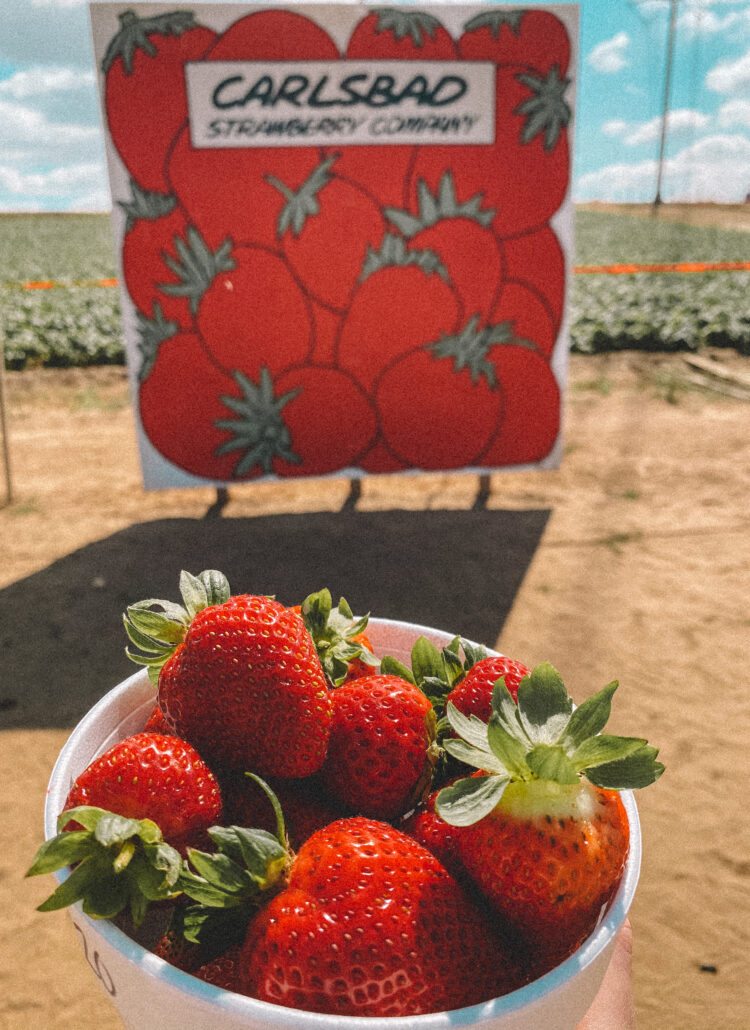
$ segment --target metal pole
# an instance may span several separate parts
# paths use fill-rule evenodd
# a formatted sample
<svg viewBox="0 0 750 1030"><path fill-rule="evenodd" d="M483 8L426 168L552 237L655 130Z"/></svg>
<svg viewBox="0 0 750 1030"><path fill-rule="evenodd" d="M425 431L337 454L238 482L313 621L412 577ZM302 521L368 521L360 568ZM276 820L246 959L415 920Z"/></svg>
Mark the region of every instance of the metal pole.
<svg viewBox="0 0 750 1030"><path fill-rule="evenodd" d="M661 127L656 193L653 203L653 210L655 214L662 203L661 189L669 107L673 59L677 0L670 0L670 13L665 81Z"/></svg>
<svg viewBox="0 0 750 1030"><path fill-rule="evenodd" d="M7 421L6 416L5 393L5 363L2 331L0 329L0 430L2 434L2 444L6 491L6 504L10 504L12 500L12 485Z"/></svg>

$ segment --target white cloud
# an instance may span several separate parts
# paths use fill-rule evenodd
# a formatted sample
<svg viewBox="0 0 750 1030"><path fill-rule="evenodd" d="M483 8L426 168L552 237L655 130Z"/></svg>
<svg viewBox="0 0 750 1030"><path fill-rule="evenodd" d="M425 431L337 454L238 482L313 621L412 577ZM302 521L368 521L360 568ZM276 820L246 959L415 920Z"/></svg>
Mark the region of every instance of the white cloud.
<svg viewBox="0 0 750 1030"><path fill-rule="evenodd" d="M736 98L723 103L717 112L717 120L720 127L725 128L734 126L738 126L750 128L750 100Z"/></svg>
<svg viewBox="0 0 750 1030"><path fill-rule="evenodd" d="M705 130L710 124L710 116L698 111L687 109L676 109L668 112L666 129L668 137L672 139ZM648 144L659 139L662 131L662 118L657 116L642 124L629 127L628 131L623 134L623 142L629 146Z"/></svg>
<svg viewBox="0 0 750 1030"><path fill-rule="evenodd" d="M79 89L91 89L95 84L94 70L86 71L68 67L58 67L38 66L19 70L8 77L0 81L0 96L7 96L19 100L51 93L67 92Z"/></svg>
<svg viewBox="0 0 750 1030"><path fill-rule="evenodd" d="M3 147L33 144L37 146L40 157L49 152L50 148L70 149L99 143L101 136L99 127L50 122L40 110L24 105L13 103L0 99L0 143Z"/></svg>
<svg viewBox="0 0 750 1030"><path fill-rule="evenodd" d="M54 196L68 196L83 191L87 194L100 191L105 172L102 164L95 162L82 163L57 167L45 172L23 172L11 166L0 164L0 189L20 199Z"/></svg>
<svg viewBox="0 0 750 1030"><path fill-rule="evenodd" d="M627 132L629 125L627 122L621 119L611 119L604 123L601 127L603 135L614 138L623 136Z"/></svg>
<svg viewBox="0 0 750 1030"><path fill-rule="evenodd" d="M607 74L619 72L629 64L625 54L631 40L626 32L619 32L613 37L596 45L588 54L587 61L596 71Z"/></svg>
<svg viewBox="0 0 750 1030"><path fill-rule="evenodd" d="M720 203L737 203L743 200L750 186L750 139L737 135L714 134L688 147L663 162L662 195L666 201L685 202L710 201ZM618 202L648 202L654 199L658 167L656 160L648 160L643 162L614 164L579 177L574 188L576 201L603 200Z"/></svg>
<svg viewBox="0 0 750 1030"><path fill-rule="evenodd" d="M721 61L708 72L706 78L706 86L713 91L727 95L750 91L750 49L743 56L735 60L729 60Z"/></svg>

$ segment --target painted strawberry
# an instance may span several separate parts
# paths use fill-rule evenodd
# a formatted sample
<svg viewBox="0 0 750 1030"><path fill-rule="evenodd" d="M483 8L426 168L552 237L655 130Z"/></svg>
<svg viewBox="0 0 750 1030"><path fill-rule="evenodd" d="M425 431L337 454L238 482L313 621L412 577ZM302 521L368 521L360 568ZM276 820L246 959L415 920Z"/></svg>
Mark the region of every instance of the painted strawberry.
<svg viewBox="0 0 750 1030"><path fill-rule="evenodd" d="M492 362L498 381L502 387L504 402L502 423L494 440L481 458L481 464L486 467L501 467L539 462L551 453L560 432L560 388L554 373L545 357L532 346L517 342L495 348L492 354Z"/></svg>
<svg viewBox="0 0 750 1030"><path fill-rule="evenodd" d="M300 616L273 599L246 594L231 596L225 576L209 570L198 577L182 572L180 585L184 606L152 599L129 606L124 621L129 638L139 651L127 651L132 660L148 666L151 677L158 682L158 703L168 723L216 766L255 770L268 775L297 778L312 774L323 764L331 723L333 701L311 638Z"/></svg>
<svg viewBox="0 0 750 1030"><path fill-rule="evenodd" d="M464 867L502 919L507 920L526 943L539 975L569 956L593 930L620 882L629 849L629 823L618 789L644 787L663 773L663 765L656 761L657 751L641 738L626 738L603 734L617 682L613 682L575 708L559 675L550 664L541 664L520 682L516 703L503 683L494 686L490 724L462 715L451 704L446 708L451 725L461 740L446 739L443 746L459 760L480 770L481 774L462 779L443 789L435 802L438 815L461 830L456 844Z"/></svg>
<svg viewBox="0 0 750 1030"><path fill-rule="evenodd" d="M317 148L298 146L199 149L191 146L188 126L176 138L169 160L167 174L171 189L176 192L194 224L200 228L209 244L216 247L228 233L238 242L275 246L278 219L285 204L284 198L267 180L268 174L281 179L290 190L299 190L321 161ZM295 11L275 9L255 11L233 22L204 57L208 61L254 61L337 60L340 55L332 38L311 19ZM247 116L257 115L258 109L242 108Z"/></svg>
<svg viewBox="0 0 750 1030"><path fill-rule="evenodd" d="M448 334L455 331L462 315L460 301L437 254L427 250L408 249L402 237L388 233L379 250L370 252L347 314L341 325L336 352L337 365L354 375L366 390L371 390L379 373L396 358L430 342L442 333Z"/></svg>
<svg viewBox="0 0 750 1030"><path fill-rule="evenodd" d="M504 655L488 655L475 663L447 696L447 701L451 702L458 711L467 717L473 715L487 723L491 715L493 686L502 677L506 687L514 700L516 699L520 682L530 671L525 665Z"/></svg>
<svg viewBox="0 0 750 1030"><path fill-rule="evenodd" d="M185 329L192 329L192 317L187 298L178 296L171 296L160 288L161 284L176 284L179 279L171 272L169 263L177 259L176 241L180 241L186 234L188 227L185 216L173 195L144 191L132 178L130 182L131 194L129 200L118 202L126 217L121 254L124 284L135 306L145 316L150 316L157 302L165 317Z"/></svg>
<svg viewBox="0 0 750 1030"><path fill-rule="evenodd" d="M238 369L234 374L235 390L221 398L232 417L218 418L214 425L230 434L230 438L216 452L220 455L235 455L234 478L275 474L281 476L323 475L356 466L359 456L367 452L376 434L376 421L371 402L352 375L334 368L309 364L292 368L273 379L267 367L263 367L256 383Z"/></svg>
<svg viewBox="0 0 750 1030"><path fill-rule="evenodd" d="M308 302L285 258L263 247L235 243L228 238L213 252L198 230L190 226L185 240L176 240L179 260L167 261L180 283L161 285L163 293L187 298L195 323L208 351L217 364L228 372L237 369L252 377L257 377L263 365L276 373L309 358L313 344L312 316Z"/></svg>
<svg viewBox="0 0 750 1030"><path fill-rule="evenodd" d="M448 171L442 176L434 195L423 181L417 182L417 212L388 208L385 212L387 218L409 242L409 248L430 250L438 255L461 299L464 311L473 315L488 316L496 302L501 288L502 252L500 244L490 229L495 212L483 207L483 194L478 194L463 201L457 198L452 173Z"/></svg>
<svg viewBox="0 0 750 1030"><path fill-rule="evenodd" d="M514 337L508 323L481 327L476 316L457 334L445 335L395 361L383 371L376 384L375 395L385 444L397 457L413 466L426 469L444 469L465 467L479 462L497 434L503 412L504 398L495 369L494 351Z"/></svg>
<svg viewBox="0 0 750 1030"><path fill-rule="evenodd" d="M458 196L484 195L484 205L496 211L492 226L498 236L508 236L545 225L562 204L568 188L570 161L567 126L572 115L566 96L570 82L555 66L546 74L519 64L498 66L496 70L495 137L493 144L469 145L459 148L446 145L420 146L413 167L409 192L411 204L415 202L417 185L422 179L434 193L446 171L451 171Z"/></svg>
<svg viewBox="0 0 750 1030"><path fill-rule="evenodd" d="M457 56L456 44L449 33L436 17L428 12L399 7L373 9L364 15L353 30L346 48L346 58L352 60L455 60ZM338 173L355 181L377 199L381 206L404 207L409 200L405 188L417 148L410 145L389 144L384 146L347 146L342 151L338 167Z"/></svg>
<svg viewBox="0 0 750 1030"><path fill-rule="evenodd" d="M333 694L333 720L326 758L321 771L321 778L330 793L350 812L385 820L394 820L410 809L429 789L438 754L435 744L435 716L429 701L415 685L397 676L375 674L344 683Z"/></svg>
<svg viewBox="0 0 750 1030"><path fill-rule="evenodd" d="M241 960L241 992L273 1004L332 1015L404 1016L455 1009L484 1001L513 989L512 967L483 912L433 855L414 840L385 823L360 817L338 820L312 836L296 854L284 889L251 920Z"/></svg>
<svg viewBox="0 0 750 1030"><path fill-rule="evenodd" d="M234 387L233 380L215 365L197 333L180 331L177 323L167 321L157 303L151 320L139 315L139 338L140 363L138 371L139 419L147 438L158 452L180 469L203 478L224 481L233 479L234 457L217 453L229 438L215 423L225 411L220 398Z"/></svg>
<svg viewBox="0 0 750 1030"><path fill-rule="evenodd" d="M341 177L335 169L342 152L334 152L321 162L297 190L290 188L282 178L268 174L265 179L284 197L284 205L277 222L277 240L308 295L338 313L342 313L347 306L365 261L368 250L375 249L381 244L384 233L384 219L378 206L356 183Z"/></svg>
<svg viewBox="0 0 750 1030"><path fill-rule="evenodd" d="M503 256L502 286L491 314L495 321L511 320L519 335L534 342L541 352L549 357L553 350L560 330L565 297L565 259L557 235L549 226L499 241Z"/></svg>
<svg viewBox="0 0 750 1030"><path fill-rule="evenodd" d="M472 17L465 23L458 45L461 58L465 60L493 61L497 64L524 64L546 73L555 65L563 75L567 73L571 52L570 36L564 23L553 12L533 9L489 8Z"/></svg>
<svg viewBox="0 0 750 1030"><path fill-rule="evenodd" d="M105 76L104 101L110 135L118 153L129 173L144 190L170 193L164 173L164 166L171 140L187 118L187 102L183 68L184 62L201 59L217 36L212 30L198 25L192 12L178 10L153 16L140 17L131 9L119 14L120 29L109 44L102 62L102 71ZM155 115L155 97L158 97L158 116Z"/></svg>
<svg viewBox="0 0 750 1030"><path fill-rule="evenodd" d="M68 794L64 807L65 811L82 806L92 806L108 810L129 819L150 819L158 825L166 841L176 848L184 849L187 844L203 844L207 828L222 821L223 808L219 784L214 774L193 746L178 737L143 731L118 742L90 764L76 779Z"/></svg>

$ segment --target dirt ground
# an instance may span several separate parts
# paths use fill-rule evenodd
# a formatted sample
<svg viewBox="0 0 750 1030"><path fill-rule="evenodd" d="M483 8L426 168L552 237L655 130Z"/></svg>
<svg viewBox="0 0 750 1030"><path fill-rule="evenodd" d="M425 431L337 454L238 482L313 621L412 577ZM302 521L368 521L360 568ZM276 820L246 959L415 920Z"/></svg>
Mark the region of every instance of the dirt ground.
<svg viewBox="0 0 750 1030"><path fill-rule="evenodd" d="M0 858L0 1027L12 1030L117 1030L121 1022L88 967L66 914L40 915L34 909L52 888L51 878L22 878L41 839L45 787L57 753L83 708L128 673L116 611L167 568L163 589L174 592L173 566L186 559L193 571L210 566L218 553L265 570L284 567L289 592L311 572L309 589L320 588L319 574L345 549L340 579L327 584L358 606L381 584L372 614L403 617L397 598L424 621L471 636L462 619L485 634L484 641L530 664L549 658L579 698L618 677L612 730L646 736L660 747L667 773L638 797L645 848L641 879L632 914L635 936L635 991L640 1030L749 1030L750 1018L750 831L745 802L750 714L746 680L750 618L747 571L750 566L750 364L733 353L715 352L700 370L680 356L573 356L567 393L564 455L560 470L493 473L487 493L474 475L367 479L353 504L348 480L259 484L233 488L219 513L214 489L146 493L142 490L127 386L123 370L33 371L5 376L13 495L0 512L0 700L0 816L6 835ZM416 550L407 567L397 546L405 538ZM419 533L426 526L436 534L422 548ZM304 553L317 556L305 569Z"/></svg>

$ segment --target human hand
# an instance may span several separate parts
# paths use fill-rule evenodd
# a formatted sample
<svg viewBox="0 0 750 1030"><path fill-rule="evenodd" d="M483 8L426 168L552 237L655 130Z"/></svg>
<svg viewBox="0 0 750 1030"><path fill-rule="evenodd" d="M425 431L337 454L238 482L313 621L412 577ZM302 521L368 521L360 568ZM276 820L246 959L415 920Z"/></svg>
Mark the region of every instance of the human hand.
<svg viewBox="0 0 750 1030"><path fill-rule="evenodd" d="M616 939L612 957L598 993L592 1005L577 1030L634 1030L636 1026L632 984L632 931L629 921L626 921Z"/></svg>

